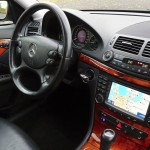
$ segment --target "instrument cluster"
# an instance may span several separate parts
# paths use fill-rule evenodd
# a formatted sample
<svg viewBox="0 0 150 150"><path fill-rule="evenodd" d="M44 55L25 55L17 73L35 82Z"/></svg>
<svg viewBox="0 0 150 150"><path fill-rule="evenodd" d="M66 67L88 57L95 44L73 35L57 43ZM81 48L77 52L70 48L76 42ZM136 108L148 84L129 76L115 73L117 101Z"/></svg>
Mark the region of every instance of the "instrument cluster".
<svg viewBox="0 0 150 150"><path fill-rule="evenodd" d="M77 48L80 48L92 51L97 49L98 47L98 41L96 37L85 27L83 25L80 25L76 26L73 28L72 35L73 46Z"/></svg>

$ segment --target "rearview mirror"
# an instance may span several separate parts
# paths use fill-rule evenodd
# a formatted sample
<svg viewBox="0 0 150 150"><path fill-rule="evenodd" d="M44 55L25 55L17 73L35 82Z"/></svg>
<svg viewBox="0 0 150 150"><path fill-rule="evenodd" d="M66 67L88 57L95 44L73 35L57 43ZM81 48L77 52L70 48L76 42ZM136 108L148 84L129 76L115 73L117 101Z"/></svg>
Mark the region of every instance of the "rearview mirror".
<svg viewBox="0 0 150 150"><path fill-rule="evenodd" d="M7 14L8 6L8 5L7 1L0 1L0 20L6 19L5 18Z"/></svg>

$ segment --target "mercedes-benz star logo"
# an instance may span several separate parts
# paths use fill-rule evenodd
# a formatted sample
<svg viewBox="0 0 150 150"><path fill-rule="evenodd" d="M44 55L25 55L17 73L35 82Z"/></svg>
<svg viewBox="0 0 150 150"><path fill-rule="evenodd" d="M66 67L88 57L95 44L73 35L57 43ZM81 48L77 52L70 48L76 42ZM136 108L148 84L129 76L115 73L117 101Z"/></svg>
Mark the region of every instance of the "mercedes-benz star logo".
<svg viewBox="0 0 150 150"><path fill-rule="evenodd" d="M29 49L28 53L29 57L32 57L30 58L34 57L35 53L36 55L36 51L37 49L36 44L31 43L29 47Z"/></svg>

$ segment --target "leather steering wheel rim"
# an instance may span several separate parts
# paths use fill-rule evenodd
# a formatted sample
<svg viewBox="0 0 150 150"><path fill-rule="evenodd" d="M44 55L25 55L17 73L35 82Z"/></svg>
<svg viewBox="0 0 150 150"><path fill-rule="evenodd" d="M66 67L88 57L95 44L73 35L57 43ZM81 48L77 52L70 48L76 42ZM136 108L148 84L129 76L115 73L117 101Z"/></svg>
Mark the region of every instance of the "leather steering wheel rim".
<svg viewBox="0 0 150 150"><path fill-rule="evenodd" d="M62 80L68 68L72 53L72 50L71 45L72 41L71 30L69 22L64 12L56 5L52 3L37 3L26 10L17 21L15 29L11 39L11 41L9 49L9 64L10 70L12 77L13 80L18 89L25 94L33 96L35 96L39 95L43 93L49 89L49 92L53 91L59 84ZM27 36L25 37L21 35L22 30L24 26L32 15L36 12L42 9L47 9L53 12L56 16L60 24L62 32L63 38L63 40L61 44L58 42L52 39L42 36L37 35L33 36ZM31 90L25 87L21 81L20 79L20 75L22 74L25 69L32 71L38 75L40 80L41 85L40 86L38 90ZM54 53L58 55L59 59L59 63L57 67L56 66L57 69L54 76L51 75L52 79L46 79L45 74L44 75L45 68L47 68L49 64L46 64L47 60L51 59L54 60L53 55ZM21 59L19 66L16 62L18 55L18 48L20 52L19 58ZM48 52L52 53L50 59L47 55ZM43 51L44 48L44 53Z"/></svg>

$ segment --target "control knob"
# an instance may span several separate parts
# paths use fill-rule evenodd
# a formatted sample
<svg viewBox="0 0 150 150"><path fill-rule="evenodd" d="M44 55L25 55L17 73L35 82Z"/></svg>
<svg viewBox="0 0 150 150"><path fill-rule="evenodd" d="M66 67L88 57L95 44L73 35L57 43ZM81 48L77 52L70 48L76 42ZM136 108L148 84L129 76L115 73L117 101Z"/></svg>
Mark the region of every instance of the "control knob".
<svg viewBox="0 0 150 150"><path fill-rule="evenodd" d="M98 103L102 103L104 100L104 98L102 94L97 94L95 97L96 102Z"/></svg>
<svg viewBox="0 0 150 150"><path fill-rule="evenodd" d="M106 62L108 62L113 59L114 55L113 51L109 50L111 51L106 51L103 55L103 60Z"/></svg>

